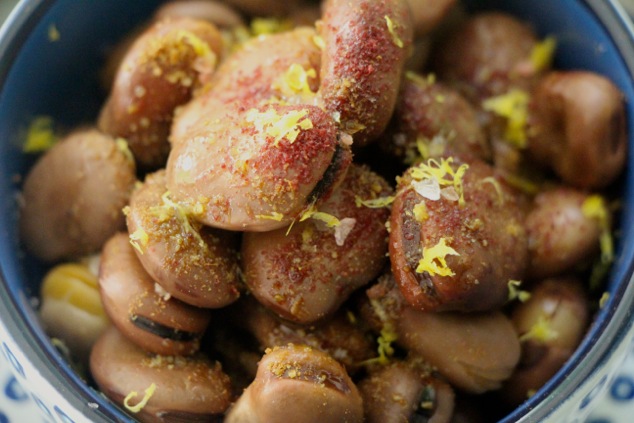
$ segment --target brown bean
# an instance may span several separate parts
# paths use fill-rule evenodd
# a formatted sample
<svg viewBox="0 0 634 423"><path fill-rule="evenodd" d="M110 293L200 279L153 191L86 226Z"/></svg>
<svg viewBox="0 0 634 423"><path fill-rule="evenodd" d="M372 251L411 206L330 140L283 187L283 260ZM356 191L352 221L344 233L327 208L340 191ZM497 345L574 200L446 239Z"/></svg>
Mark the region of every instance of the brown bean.
<svg viewBox="0 0 634 423"><path fill-rule="evenodd" d="M491 157L490 147L474 107L455 90L429 76L425 77L411 72L406 75L390 125L382 139L382 147L406 162L411 163L423 154L425 159L444 155L449 151L459 155L472 155L487 161Z"/></svg>
<svg viewBox="0 0 634 423"><path fill-rule="evenodd" d="M201 120L189 129L188 141L175 144L167 165L167 185L174 200L194 205L199 204L204 212L197 219L210 226L231 230L254 231L266 231L288 226L292 220L297 219L307 207L330 194L343 177L351 161L350 147L341 142L333 121L317 106L272 104L255 107L245 111L229 108L223 119L210 121Z"/></svg>
<svg viewBox="0 0 634 423"><path fill-rule="evenodd" d="M236 300L240 294L238 259L237 255L238 241L236 234L204 227L194 219L196 212L172 201L166 187L165 172L161 170L147 176L144 182L132 193L127 219L127 224L137 256L141 263L153 280L174 297L191 305L208 308L216 308L226 306Z"/></svg>
<svg viewBox="0 0 634 423"><path fill-rule="evenodd" d="M278 346L286 345L290 343L298 345L302 344L327 353L344 365L349 374L356 372L364 361L370 359L376 355L376 350L373 339L360 325L351 322L345 311L341 310L331 318L317 325L305 326L296 326L282 320L267 310L261 305L249 297L231 312L231 320L239 327L244 329L254 336L260 347L261 351Z"/></svg>
<svg viewBox="0 0 634 423"><path fill-rule="evenodd" d="M97 252L111 236L126 226L122 210L127 203L136 180L134 163L124 142L118 141L91 128L81 128L70 134L42 156L26 176L23 187L20 214L20 234L27 250L44 261L53 262L64 258L71 259Z"/></svg>
<svg viewBox="0 0 634 423"><path fill-rule="evenodd" d="M385 207L371 208L356 204L356 199L369 200L388 197L393 191L385 180L365 167L352 165L342 183L329 199L319 207L319 213L325 213L326 219L336 219L331 229L324 221L315 219L316 214L308 221L294 224L290 230L282 228L275 231L245 234L242 245L242 265L246 283L252 293L260 302L283 318L302 324L311 323L332 315L354 290L368 283L380 273L385 265L387 248L385 222L389 216L389 210Z"/></svg>
<svg viewBox="0 0 634 423"><path fill-rule="evenodd" d="M324 3L322 20L318 30L325 43L322 56L320 97L326 110L339 121L342 129L346 132L353 135L356 145L363 145L377 138L385 129L395 107L401 77L412 43L413 33L409 7L405 0L329 0Z"/></svg>
<svg viewBox="0 0 634 423"><path fill-rule="evenodd" d="M99 275L99 286L104 309L114 325L130 340L144 349L155 354L174 355L191 355L198 350L201 338L210 320L210 311L191 306L170 297L156 288L157 284L147 273L139 261L126 233L119 233L111 238L104 247Z"/></svg>
<svg viewBox="0 0 634 423"><path fill-rule="evenodd" d="M611 81L600 75L585 71L552 72L541 80L532 97L529 111L528 134L528 147L532 156L541 163L551 167L564 182L576 187L591 189L603 188L614 182L624 169L627 149L626 121L623 94Z"/></svg>
<svg viewBox="0 0 634 423"><path fill-rule="evenodd" d="M169 19L154 23L137 39L127 52L119 67L112 90L101 111L98 121L99 128L107 133L127 139L140 167L155 168L164 165L169 151L168 137L174 109L190 99L194 88L214 71L222 46L222 40L219 31L211 24L205 21L187 18Z"/></svg>
<svg viewBox="0 0 634 423"><path fill-rule="evenodd" d="M419 37L428 34L438 26L451 10L457 2L453 0L407 0L412 14L413 26L415 31L415 35Z"/></svg>
<svg viewBox="0 0 634 423"><path fill-rule="evenodd" d="M590 318L589 306L586 292L581 282L574 278L561 277L543 280L536 284L531 291L531 297L524 303L517 303L512 311L512 320L522 343L522 356L517 368L501 390L501 395L514 405L520 404L532 393L543 386L563 365L571 356L580 343L587 329Z"/></svg>
<svg viewBox="0 0 634 423"><path fill-rule="evenodd" d="M587 193L571 188L560 187L541 192L534 198L532 210L527 214L525 225L528 237L529 261L528 274L533 278L540 278L554 276L570 270L583 261L591 259L599 250L600 227L596 219L586 215L583 211L583 204L590 197Z"/></svg>
<svg viewBox="0 0 634 423"><path fill-rule="evenodd" d="M193 18L207 21L213 24L220 29L228 29L240 26L245 25L244 18L230 6L220 1L208 0L172 0L162 5L155 13L153 19L156 21L160 21L166 18Z"/></svg>
<svg viewBox="0 0 634 423"><path fill-rule="evenodd" d="M287 346L273 348L265 354L259 364L256 378L227 413L226 423L246 423L300 421L304 423L341 422L363 422L362 400L356 387L342 366L330 356L307 346L291 344Z"/></svg>
<svg viewBox="0 0 634 423"><path fill-rule="evenodd" d="M358 388L364 401L365 421L369 423L393 423L422 421L432 423L448 423L452 421L454 405L454 392L450 385L433 375L431 367L418 358L404 361L395 361L379 368L358 384Z"/></svg>
<svg viewBox="0 0 634 423"><path fill-rule="evenodd" d="M231 401L231 383L218 362L214 362L201 355L190 357L150 355L123 336L116 328L110 327L100 338L92 350L90 362L91 373L101 391L114 402L129 410L141 401L149 387L155 387L147 402L133 417L144 423L194 421L215 421L221 418ZM138 394L126 400L129 395L134 392Z"/></svg>
<svg viewBox="0 0 634 423"><path fill-rule="evenodd" d="M507 93L512 87L529 91L542 71L531 63L530 56L537 42L536 34L527 24L510 15L499 12L486 12L471 16L438 45L435 51L432 65L439 78L455 88L474 104L479 105L481 101L487 98Z"/></svg>
<svg viewBox="0 0 634 423"><path fill-rule="evenodd" d="M445 313L423 312L406 306L397 324L398 342L412 353L419 355L431 365L455 387L470 393L480 393L498 389L502 386L502 382L510 377L520 358L520 345L517 335L509 318L499 311L480 313L461 313L449 312Z"/></svg>
<svg viewBox="0 0 634 423"><path fill-rule="evenodd" d="M389 249L393 274L407 302L414 307L426 311L458 310L463 311L483 311L501 307L508 299L508 280L524 278L528 255L523 213L516 194L497 176L489 165L477 160L465 162L455 158L451 160L431 161L411 168L399 182L396 199L392 207Z"/></svg>

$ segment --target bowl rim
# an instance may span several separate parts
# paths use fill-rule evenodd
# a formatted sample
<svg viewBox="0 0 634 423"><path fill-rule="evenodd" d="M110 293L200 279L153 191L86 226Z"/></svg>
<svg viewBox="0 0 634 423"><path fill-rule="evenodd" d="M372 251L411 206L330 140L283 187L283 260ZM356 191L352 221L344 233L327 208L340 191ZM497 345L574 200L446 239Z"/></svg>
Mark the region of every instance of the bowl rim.
<svg viewBox="0 0 634 423"><path fill-rule="evenodd" d="M558 398L569 398L580 387L568 382L587 380L601 365L605 364L616 347L634 339L634 259L626 265L625 276L629 281L619 281L617 288L611 295L606 307L597 313L582 342L564 367L530 398L502 419L499 423L508 423L518 421L542 421L554 411L545 401L557 390ZM38 323L31 321L17 299L13 297L6 285L6 278L2 263L0 263L0 307L15 318L2 321L18 347L53 388L60 392L64 392L68 401L73 407L96 423L127 420L133 421L119 406L102 397L100 393L82 381L69 367L38 331ZM47 0L20 0L0 29L0 93L3 88L10 70L29 34L52 7L54 2ZM634 26L628 14L618 0L578 0L578 2L591 10L606 33L610 36L630 74L634 76ZM87 405L94 401L105 402L106 406L95 409ZM634 134L630 133L630 141L634 139ZM630 154L634 154L631 147Z"/></svg>

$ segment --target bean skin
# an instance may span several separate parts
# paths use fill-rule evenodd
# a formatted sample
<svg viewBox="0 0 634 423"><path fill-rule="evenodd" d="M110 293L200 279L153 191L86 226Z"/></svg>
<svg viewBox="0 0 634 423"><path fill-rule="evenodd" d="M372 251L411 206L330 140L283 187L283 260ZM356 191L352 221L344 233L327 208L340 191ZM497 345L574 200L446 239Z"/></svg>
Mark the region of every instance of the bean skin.
<svg viewBox="0 0 634 423"><path fill-rule="evenodd" d="M361 395L341 364L328 355L306 346L290 344L282 347L276 347L267 351L260 361L255 379L229 411L225 423L249 423L293 421L300 421L304 423L321 423L326 421L355 423L363 421L363 409Z"/></svg>
<svg viewBox="0 0 634 423"><path fill-rule="evenodd" d="M189 421L219 421L231 402L231 382L219 363L213 361L202 355L190 357L151 355L124 337L115 327L110 327L99 339L92 350L90 360L91 373L100 389L111 400L123 407L125 398L132 392L139 394L128 402L131 407L139 403L144 395L144 391L154 384L155 388L147 403L134 417L143 423L161 423Z"/></svg>
<svg viewBox="0 0 634 423"><path fill-rule="evenodd" d="M456 0L407 0L412 14L413 25L416 37L421 37L428 34L436 28L448 14L456 4Z"/></svg>
<svg viewBox="0 0 634 423"><path fill-rule="evenodd" d="M425 311L483 311L501 307L507 300L509 279L521 280L524 276L528 258L527 240L524 225L524 215L516 194L498 178L492 168L484 162L473 160L465 163L458 160L449 165L457 172L462 163L469 166L463 177L464 205L454 195L446 196L440 195L436 201L426 198L415 189L416 180L412 176L421 165L411 168L400 180L390 217L391 228L389 246L392 271L406 300L412 307ZM434 257L432 251L440 251L440 258L446 260L446 266L438 268L440 261ZM423 249L428 249L430 263L424 260ZM424 211L416 210L424 202Z"/></svg>
<svg viewBox="0 0 634 423"><path fill-rule="evenodd" d="M360 381L358 388L364 400L365 421L369 423L395 423L421 421L433 423L449 423L452 419L454 404L454 392L450 385L433 375L431 367L419 359L413 359L394 361L371 372L368 377Z"/></svg>
<svg viewBox="0 0 634 423"><path fill-rule="evenodd" d="M525 303L517 303L513 308L511 314L513 323L518 334L522 340L522 356L517 368L499 393L511 404L517 405L524 401L530 393L542 387L563 365L571 356L580 343L588 327L590 316L587 294L583 285L578 279L569 277L559 277L541 280L535 284L531 292L531 296ZM541 328L542 337L530 334L536 326Z"/></svg>
<svg viewBox="0 0 634 423"><path fill-rule="evenodd" d="M353 136L355 144L361 146L374 140L383 132L394 110L402 73L412 44L413 34L410 12L406 0L329 0L324 3L322 20L317 29L325 44L322 56L320 97L326 110L339 121L342 129Z"/></svg>
<svg viewBox="0 0 634 423"><path fill-rule="evenodd" d="M97 252L110 237L125 227L125 219L121 210L127 203L136 180L136 167L124 142L115 142L115 139L92 128L80 128L65 137L41 157L27 175L24 181L20 211L20 236L27 250L40 259L47 262L77 258Z"/></svg>
<svg viewBox="0 0 634 423"><path fill-rule="evenodd" d="M400 92L395 111L385 136L382 137L381 146L406 162L410 163L420 157L418 144L422 143L427 149L427 158L445 155L448 151L462 155L471 155L486 160L490 159L491 153L485 133L482 129L476 110L460 93L442 83L427 77L410 72L406 76Z"/></svg>
<svg viewBox="0 0 634 423"><path fill-rule="evenodd" d="M534 198L532 207L526 218L525 225L528 237L529 258L530 262L528 272L531 278L541 278L558 275L573 269L578 264L592 259L599 251L599 244L600 228L596 219L586 216L583 211L582 207L589 194L572 188L564 187L557 187L540 193Z"/></svg>
<svg viewBox="0 0 634 423"><path fill-rule="evenodd" d="M623 171L627 154L627 145L626 122L623 95L613 83L601 75L584 71L561 71L550 73L541 80L531 98L527 133L529 137L528 147L532 157L540 163L549 167L566 183L575 187L585 189L596 189L608 187Z"/></svg>
<svg viewBox="0 0 634 423"><path fill-rule="evenodd" d="M169 197L165 184L165 172L161 170L147 176L143 184L134 191L131 197L127 220L128 232L132 234L135 253L150 276L169 293L179 300L198 307L211 308L223 307L237 300L240 294L238 259L237 255L239 237L235 234L206 227L198 223L190 213L194 212L165 198Z"/></svg>
<svg viewBox="0 0 634 423"><path fill-rule="evenodd" d="M199 349L200 340L210 320L210 311L188 305L157 291L155 282L147 273L138 260L133 248L126 233L119 233L111 238L104 246L99 274L99 288L104 309L112 322L126 337L142 348L155 354L172 355L192 355Z"/></svg>
<svg viewBox="0 0 634 423"><path fill-rule="evenodd" d="M356 197L365 200L388 197L393 191L384 179L362 166L352 164L342 184L318 210L340 220L339 227L329 228L321 221L312 219L294 224L290 230L283 228L269 232L248 233L244 235L242 247L242 265L246 284L252 293L260 302L283 318L301 324L313 323L332 315L354 290L368 283L380 273L385 265L387 248L385 222L389 216L389 210L385 207L371 208L354 204ZM338 230L343 231L350 222L352 226L348 234L337 239Z"/></svg>
<svg viewBox="0 0 634 423"><path fill-rule="evenodd" d="M510 319L500 311L494 311L482 313L461 313L451 312L443 313L425 312L405 307L397 323L398 342L412 353L419 355L449 381L452 386L470 393L481 393L498 389L502 386L503 381L510 377L520 358L520 344Z"/></svg>
<svg viewBox="0 0 634 423"><path fill-rule="evenodd" d="M168 137L175 108L190 99L194 88L214 71L221 51L222 43L220 32L209 22L187 18L161 20L153 24L136 40L127 52L120 65L110 94L100 113L98 120L98 126L102 131L127 140L139 166L143 168L157 168L163 165L169 152Z"/></svg>
<svg viewBox="0 0 634 423"><path fill-rule="evenodd" d="M529 91L542 71L531 64L530 55L537 42L536 34L530 27L513 16L498 12L487 12L471 16L439 43L434 53L432 68L439 78L462 93L468 100L477 105L484 99L507 93L512 87Z"/></svg>
<svg viewBox="0 0 634 423"><path fill-rule="evenodd" d="M256 107L242 112L230 108L223 119L210 122L201 119L196 126L191 126L189 141L175 144L167 164L167 186L176 201L194 205L200 203L204 211L198 218L203 224L223 229L249 231L267 231L287 226L308 207L322 198L327 198L342 179L352 159L349 147L340 142L334 122L319 107L307 105L285 105L273 104ZM274 116L278 119L298 117L298 124L282 128L268 123L267 116ZM276 140L275 132L279 129L282 135ZM299 127L302 121L307 124L304 130Z"/></svg>
<svg viewBox="0 0 634 423"><path fill-rule="evenodd" d="M174 19L179 18L193 18L207 21L213 24L220 29L228 29L240 26L245 24L244 20L241 15L230 6L220 1L206 0L177 0L173 1L169 1L162 5L154 14L153 19L156 21L160 21L166 18Z"/></svg>

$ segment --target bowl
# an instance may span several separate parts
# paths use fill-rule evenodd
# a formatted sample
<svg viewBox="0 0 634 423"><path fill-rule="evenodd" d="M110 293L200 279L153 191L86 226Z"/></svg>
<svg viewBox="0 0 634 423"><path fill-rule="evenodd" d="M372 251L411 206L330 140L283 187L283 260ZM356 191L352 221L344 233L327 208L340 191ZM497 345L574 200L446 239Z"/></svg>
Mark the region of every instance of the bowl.
<svg viewBox="0 0 634 423"><path fill-rule="evenodd" d="M46 268L23 251L19 242L17 224L20 181L34 161L34 157L23 153L21 144L26 128L35 116L50 115L58 125L69 128L94 121L104 99L97 72L103 64L106 51L160 4L160 0L96 0L88 2L69 0L22 0L0 30L0 170L0 297L0 349L10 364L15 377L33 399L44 417L56 422L89 422L129 421L132 417L103 396L76 373L50 341L39 324L37 315L39 282ZM606 281L607 301L595 315L587 334L574 354L555 376L524 403L502 419L501 422L582 422L615 375L619 365L625 358L633 336L634 284L630 283L634 270L634 155L629 156L626 170L619 183L623 196L615 263ZM629 100L626 104L630 150L634 148L634 30L628 17L616 0L536 0L529 2L518 0L474 0L465 2L469 10L497 9L506 11L532 23L539 35L555 35L559 41L554 67L565 69L587 69L605 75L617 85Z"/></svg>

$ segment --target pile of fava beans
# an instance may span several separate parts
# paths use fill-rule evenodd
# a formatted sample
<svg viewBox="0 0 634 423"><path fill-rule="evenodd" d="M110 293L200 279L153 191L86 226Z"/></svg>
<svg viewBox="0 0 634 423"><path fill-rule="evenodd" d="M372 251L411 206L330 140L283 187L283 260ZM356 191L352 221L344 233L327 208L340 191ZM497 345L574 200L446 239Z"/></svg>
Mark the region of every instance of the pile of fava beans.
<svg viewBox="0 0 634 423"><path fill-rule="evenodd" d="M48 334L92 384L116 404L142 422L200 421L251 422L488 422L502 417L533 394L564 364L578 346L602 300L602 281L614 258L614 217L619 205L614 186L626 162L624 94L607 78L584 70L555 71L556 37L538 36L528 24L501 12L469 14L454 0L326 0L322 3L297 0L183 0L166 3L110 52L100 75L105 101L93 125L57 134L59 140L42 154L23 180L19 228L24 249L51 268L42 281L39 315Z"/></svg>

